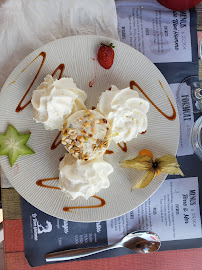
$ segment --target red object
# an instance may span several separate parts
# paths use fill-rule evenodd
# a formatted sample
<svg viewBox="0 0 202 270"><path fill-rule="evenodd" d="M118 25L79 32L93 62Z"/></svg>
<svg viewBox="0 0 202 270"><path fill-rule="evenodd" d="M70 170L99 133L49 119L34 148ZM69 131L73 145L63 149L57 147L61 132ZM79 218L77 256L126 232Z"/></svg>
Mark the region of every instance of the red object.
<svg viewBox="0 0 202 270"><path fill-rule="evenodd" d="M179 11L189 9L194 7L202 1L200 0L157 0L159 3L168 8L174 10Z"/></svg>
<svg viewBox="0 0 202 270"><path fill-rule="evenodd" d="M109 46L104 44L101 44L101 46L98 51L98 61L101 66L106 69L110 69L113 63L114 57L114 52L113 48L114 48L113 44L111 43Z"/></svg>

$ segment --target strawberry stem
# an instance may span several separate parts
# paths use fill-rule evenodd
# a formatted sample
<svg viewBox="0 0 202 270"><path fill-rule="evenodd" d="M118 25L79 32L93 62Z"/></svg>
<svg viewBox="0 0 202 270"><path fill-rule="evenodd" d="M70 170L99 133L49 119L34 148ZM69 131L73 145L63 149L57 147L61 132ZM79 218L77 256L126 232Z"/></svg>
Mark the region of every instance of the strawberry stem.
<svg viewBox="0 0 202 270"><path fill-rule="evenodd" d="M114 48L116 47L112 44L114 43L110 43L110 45L107 45L103 43L101 43L101 46L106 46L109 47Z"/></svg>

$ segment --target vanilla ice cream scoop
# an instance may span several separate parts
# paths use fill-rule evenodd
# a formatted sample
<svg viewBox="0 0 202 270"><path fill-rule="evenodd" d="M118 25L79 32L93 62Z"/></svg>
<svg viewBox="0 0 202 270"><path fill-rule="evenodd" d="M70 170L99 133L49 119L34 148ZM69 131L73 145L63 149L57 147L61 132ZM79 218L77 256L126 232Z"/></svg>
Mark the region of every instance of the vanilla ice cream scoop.
<svg viewBox="0 0 202 270"><path fill-rule="evenodd" d="M33 118L37 121L35 122L40 122L44 124L45 129L50 130L57 129L61 130L66 118L71 114L79 110L82 110L86 108L84 104L87 97L86 93L82 90L78 89L72 78L62 78L58 80L53 78L51 75L47 75L44 80L37 88L37 89L33 91L31 102L33 107L34 113Z"/></svg>
<svg viewBox="0 0 202 270"><path fill-rule="evenodd" d="M144 132L147 128L147 117L146 113L148 112L149 108L149 103L143 99L139 98L138 92L129 88L130 87L120 90L116 86L112 86L111 90L107 90L103 92L98 102L96 110L103 114L109 122L111 126L112 132L112 139L117 143L121 142L121 141L125 142L137 137L138 133Z"/></svg>
<svg viewBox="0 0 202 270"><path fill-rule="evenodd" d="M62 133L62 143L70 154L71 154L76 158L83 160L88 160L96 158L101 155L103 155L111 141L111 129L109 124L107 120L103 115L96 111L92 110L81 110L69 116L63 126Z"/></svg>
<svg viewBox="0 0 202 270"><path fill-rule="evenodd" d="M108 188L110 184L109 182L108 175L113 172L113 168L108 162L104 161L102 157L95 159L87 161L83 161L78 159L76 159L69 154L66 154L62 161L60 162L59 169L60 170L59 177L59 187L66 195L72 199L76 199L77 197L81 196L87 199L104 188Z"/></svg>

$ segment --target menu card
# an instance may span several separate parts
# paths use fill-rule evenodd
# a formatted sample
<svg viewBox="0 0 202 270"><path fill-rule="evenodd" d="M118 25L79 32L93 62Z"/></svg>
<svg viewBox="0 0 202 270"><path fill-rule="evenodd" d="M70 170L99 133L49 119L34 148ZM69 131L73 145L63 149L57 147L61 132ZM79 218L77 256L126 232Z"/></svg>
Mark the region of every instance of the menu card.
<svg viewBox="0 0 202 270"><path fill-rule="evenodd" d="M181 11L172 11L162 6L155 0L145 0L143 1L116 1L118 21L118 28L120 40L135 48L149 58L153 63L178 62L188 62L192 61L192 56L190 32L190 14L189 10Z"/></svg>
<svg viewBox="0 0 202 270"><path fill-rule="evenodd" d="M73 222L56 218L48 215L35 208L23 199L22 200L23 226L25 251L25 255L30 265L35 266L45 264L45 254L48 253L66 249L71 249L100 246L104 246L108 244L112 244L123 238L127 234L133 231L140 230L155 231L160 237L161 241L177 240L198 238L202 236L201 227L201 223L199 201L198 178L193 176L192 178L185 178L173 179L165 181L155 194L144 203L136 209L122 216L106 221L90 223L83 223ZM115 253L104 252L101 256L104 257L125 255L130 253L125 249L120 249ZM88 259L100 258L100 254L86 258ZM167 245L162 244L161 250L167 250Z"/></svg>

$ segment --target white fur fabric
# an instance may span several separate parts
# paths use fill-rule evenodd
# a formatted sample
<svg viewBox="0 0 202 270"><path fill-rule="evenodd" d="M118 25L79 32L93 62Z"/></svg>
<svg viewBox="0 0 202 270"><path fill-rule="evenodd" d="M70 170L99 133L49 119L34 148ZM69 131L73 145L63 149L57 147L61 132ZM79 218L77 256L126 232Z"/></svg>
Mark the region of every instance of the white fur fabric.
<svg viewBox="0 0 202 270"><path fill-rule="evenodd" d="M34 50L49 42L66 36L86 34L102 35L110 37L115 39L119 39L117 29L117 21L116 10L114 0L8 0L4 1L0 0L0 50L1 54L0 61L0 89L1 89L8 76L21 60Z"/></svg>

